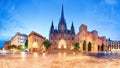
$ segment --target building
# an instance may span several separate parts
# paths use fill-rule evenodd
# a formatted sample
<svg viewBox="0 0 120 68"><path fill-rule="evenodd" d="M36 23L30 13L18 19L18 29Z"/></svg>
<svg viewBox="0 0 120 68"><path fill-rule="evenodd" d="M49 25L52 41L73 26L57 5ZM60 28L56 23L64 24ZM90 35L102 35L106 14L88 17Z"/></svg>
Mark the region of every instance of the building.
<svg viewBox="0 0 120 68"><path fill-rule="evenodd" d="M90 51L94 52L103 51L105 50L105 47L107 43L106 38L105 36L101 37L98 36L98 32L95 30L94 30L90 32L87 30L87 26L83 24L82 24L79 29L79 32L76 34L75 39L76 42L79 42L80 46L80 50L83 51ZM92 45L87 45L90 44Z"/></svg>
<svg viewBox="0 0 120 68"><path fill-rule="evenodd" d="M53 44L51 45L53 48L57 48L64 49L69 48L71 44L72 45L74 42L75 32L73 22L72 23L70 31L67 27L66 21L64 17L64 12L63 7L62 5L61 17L59 21L58 27L59 28L55 29L53 23L53 20L50 28L49 37L49 41Z"/></svg>
<svg viewBox="0 0 120 68"><path fill-rule="evenodd" d="M33 31L29 34L28 39L28 48L30 52L37 51L39 51L42 47L43 45L42 44L45 40L45 38L41 35L36 32Z"/></svg>
<svg viewBox="0 0 120 68"><path fill-rule="evenodd" d="M78 42L80 47L80 51L90 51L94 52L103 51L107 50L107 43L106 38L105 36L101 37L98 36L98 32L96 30L90 31L92 32L87 31L87 26L83 24L80 26L79 31L76 35L75 32L75 30L73 25L73 21L71 27L70 31L68 28L67 30L67 26L64 16L64 12L63 7L62 5L61 17L59 21L58 28L59 29L55 29L53 24L53 20L52 23L52 24L50 28L49 36L49 40L52 44L52 47L55 48L59 49L60 48L67 49L71 47L71 45L73 45L77 42Z"/></svg>
<svg viewBox="0 0 120 68"><path fill-rule="evenodd" d="M10 41L6 41L5 43L4 41L4 49L6 50L10 49L7 47L10 46Z"/></svg>
<svg viewBox="0 0 120 68"><path fill-rule="evenodd" d="M25 45L25 43L28 38L29 37L25 34L22 34L18 32L17 32L13 38L12 36L11 43L9 44L18 46L21 45Z"/></svg>
<svg viewBox="0 0 120 68"><path fill-rule="evenodd" d="M120 51L120 41L116 41L112 40L109 39L108 41L108 45L109 51L116 52Z"/></svg>

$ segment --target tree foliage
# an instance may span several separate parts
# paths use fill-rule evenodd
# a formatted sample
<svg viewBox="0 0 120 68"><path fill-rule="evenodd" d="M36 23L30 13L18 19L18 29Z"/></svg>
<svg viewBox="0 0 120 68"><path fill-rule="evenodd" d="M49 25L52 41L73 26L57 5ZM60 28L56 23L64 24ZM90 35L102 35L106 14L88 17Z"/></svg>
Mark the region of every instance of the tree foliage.
<svg viewBox="0 0 120 68"><path fill-rule="evenodd" d="M28 40L26 40L25 45L25 49L28 49Z"/></svg>
<svg viewBox="0 0 120 68"><path fill-rule="evenodd" d="M47 50L51 45L51 43L47 40L46 39L43 43L44 46Z"/></svg>
<svg viewBox="0 0 120 68"><path fill-rule="evenodd" d="M78 42L77 41L74 45L74 49L77 50L79 50L80 47Z"/></svg>
<svg viewBox="0 0 120 68"><path fill-rule="evenodd" d="M15 45L12 45L8 46L9 51L10 50L13 49L17 49L17 46Z"/></svg>
<svg viewBox="0 0 120 68"><path fill-rule="evenodd" d="M23 45L20 45L16 48L19 50L23 50Z"/></svg>

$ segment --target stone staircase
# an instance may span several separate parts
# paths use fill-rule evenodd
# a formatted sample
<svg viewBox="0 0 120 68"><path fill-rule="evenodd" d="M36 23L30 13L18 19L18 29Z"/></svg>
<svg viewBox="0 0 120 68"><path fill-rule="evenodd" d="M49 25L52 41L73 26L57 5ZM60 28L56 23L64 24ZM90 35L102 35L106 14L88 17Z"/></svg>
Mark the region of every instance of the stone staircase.
<svg viewBox="0 0 120 68"><path fill-rule="evenodd" d="M68 54L71 54L75 51L68 49L48 49L48 51L46 51L50 54L59 53L64 53L64 52Z"/></svg>

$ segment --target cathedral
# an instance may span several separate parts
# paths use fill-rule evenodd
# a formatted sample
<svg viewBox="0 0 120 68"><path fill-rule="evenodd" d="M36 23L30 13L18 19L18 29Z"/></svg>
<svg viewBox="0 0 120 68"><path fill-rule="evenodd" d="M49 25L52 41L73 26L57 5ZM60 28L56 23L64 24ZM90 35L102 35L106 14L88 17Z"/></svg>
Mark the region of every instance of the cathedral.
<svg viewBox="0 0 120 68"><path fill-rule="evenodd" d="M68 30L67 26L64 16L64 10L62 5L62 7L61 16L58 24L58 28L56 30L54 27L53 20L50 28L49 36L49 40L51 44L52 42L52 47L51 45L52 48L61 49L72 49L70 48L75 46L73 46L76 42L79 43L80 49L78 50L83 51L90 51L95 52L107 50L108 46L107 48L107 44L106 37L104 36L100 37L99 35L98 37L98 32L95 30L91 31L91 32L87 30L87 26L83 24L81 24L81 26L79 28L79 32L75 34L75 31L74 26L72 21L71 28L69 29Z"/></svg>
<svg viewBox="0 0 120 68"><path fill-rule="evenodd" d="M65 49L70 47L70 44L71 46L74 42L75 32L74 26L72 21L71 28L72 29L68 29L67 26L66 21L64 17L64 10L62 5L61 15L58 26L58 29L55 29L54 27L53 20L50 28L49 38L50 42L51 42L53 47L56 48Z"/></svg>

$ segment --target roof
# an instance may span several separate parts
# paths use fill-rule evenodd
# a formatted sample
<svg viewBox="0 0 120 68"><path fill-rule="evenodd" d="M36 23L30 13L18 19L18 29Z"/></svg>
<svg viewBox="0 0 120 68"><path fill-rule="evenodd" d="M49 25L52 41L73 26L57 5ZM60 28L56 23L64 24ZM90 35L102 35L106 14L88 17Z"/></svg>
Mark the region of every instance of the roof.
<svg viewBox="0 0 120 68"><path fill-rule="evenodd" d="M32 31L29 35L29 36L34 35L35 35L44 39L46 38L34 31Z"/></svg>

